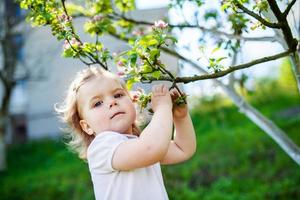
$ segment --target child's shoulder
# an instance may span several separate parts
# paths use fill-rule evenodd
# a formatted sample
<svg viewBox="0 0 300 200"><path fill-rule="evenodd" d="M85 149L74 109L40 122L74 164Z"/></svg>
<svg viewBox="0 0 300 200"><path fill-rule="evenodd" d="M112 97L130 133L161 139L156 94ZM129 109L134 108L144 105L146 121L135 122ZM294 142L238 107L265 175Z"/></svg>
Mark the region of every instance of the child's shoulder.
<svg viewBox="0 0 300 200"><path fill-rule="evenodd" d="M101 133L100 133L96 136L88 147L87 150L87 159L89 163L98 162L103 159L112 158L112 156L116 148L122 143L130 139L131 138L136 138L136 136L133 136L112 131L106 131Z"/></svg>

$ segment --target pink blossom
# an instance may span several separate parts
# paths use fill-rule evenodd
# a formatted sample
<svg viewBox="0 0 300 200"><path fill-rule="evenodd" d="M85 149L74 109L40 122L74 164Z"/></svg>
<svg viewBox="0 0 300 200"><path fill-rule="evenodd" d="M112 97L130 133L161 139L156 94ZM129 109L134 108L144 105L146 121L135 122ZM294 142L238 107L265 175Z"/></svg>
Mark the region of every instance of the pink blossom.
<svg viewBox="0 0 300 200"><path fill-rule="evenodd" d="M70 45L68 41L66 40L65 39L63 47L65 50L70 48Z"/></svg>
<svg viewBox="0 0 300 200"><path fill-rule="evenodd" d="M59 14L58 19L61 21L65 21L67 17L68 16L64 13L60 15Z"/></svg>
<svg viewBox="0 0 300 200"><path fill-rule="evenodd" d="M62 14L56 18L59 18L57 19L63 22L67 22L73 19L71 18L73 17L70 17L64 13Z"/></svg>
<svg viewBox="0 0 300 200"><path fill-rule="evenodd" d="M168 27L168 23L167 23L162 20L157 20L159 21L155 21L154 26L155 28L159 28L164 29Z"/></svg>
<svg viewBox="0 0 300 200"><path fill-rule="evenodd" d="M101 21L103 18L103 16L97 15L93 17L92 20L93 23L99 21Z"/></svg>
<svg viewBox="0 0 300 200"><path fill-rule="evenodd" d="M141 30L134 30L132 33L133 35L138 36L144 35L144 32Z"/></svg>
<svg viewBox="0 0 300 200"><path fill-rule="evenodd" d="M72 46L80 46L81 44L76 38L72 38L70 42Z"/></svg>
<svg viewBox="0 0 300 200"><path fill-rule="evenodd" d="M125 65L122 61L118 61L117 64L120 68L121 67L125 66Z"/></svg>
<svg viewBox="0 0 300 200"><path fill-rule="evenodd" d="M70 42L73 46L77 41L76 38L72 38Z"/></svg>
<svg viewBox="0 0 300 200"><path fill-rule="evenodd" d="M135 103L139 98L140 96L136 94L134 94L132 98L132 99Z"/></svg>
<svg viewBox="0 0 300 200"><path fill-rule="evenodd" d="M117 72L117 75L120 76L124 76L126 74L123 72Z"/></svg>

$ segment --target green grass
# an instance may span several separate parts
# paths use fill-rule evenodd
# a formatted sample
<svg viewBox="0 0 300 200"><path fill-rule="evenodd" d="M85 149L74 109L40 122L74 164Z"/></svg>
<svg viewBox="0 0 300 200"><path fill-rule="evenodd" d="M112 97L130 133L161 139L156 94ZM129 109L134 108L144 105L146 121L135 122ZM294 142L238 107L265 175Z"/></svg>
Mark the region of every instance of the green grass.
<svg viewBox="0 0 300 200"><path fill-rule="evenodd" d="M76 200L89 199L93 199L93 194L92 185L88 171L87 164L77 158L76 155L68 151L63 143L59 141L47 140L30 142L24 145L11 146L8 150L8 168L7 172L0 174L0 199L7 200L17 199L32 200L48 200L52 199L63 200L68 200L72 199Z"/></svg>
<svg viewBox="0 0 300 200"><path fill-rule="evenodd" d="M300 167L265 133L261 130L233 106L217 106L212 109L209 108L209 103L202 102L192 113L193 120L197 134L197 153L192 159L184 163L173 166L167 166L163 167L164 176L167 188L171 199L237 199L300 199ZM300 146L300 115L283 119L278 116L279 111L295 106L300 106L300 99L298 94L294 95L283 95L282 91L271 94L267 94L265 98L249 98L260 111L269 118L273 120Z"/></svg>
<svg viewBox="0 0 300 200"><path fill-rule="evenodd" d="M197 134L197 151L193 158L184 163L170 166L163 166L164 179L170 199L189 200L198 199L207 200L224 199L237 200L282 199L300 199L300 167L291 159L285 153L277 144L232 105L220 106L220 103L203 102L192 111L192 116ZM10 146L8 150L8 171L0 174L0 199L7 200L21 199L28 200L46 200L50 199L65 200L84 200L93 199L93 191L87 164L80 160L73 153L69 152L61 141L44 140L30 142L26 144ZM300 107L300 100L299 95L288 95L278 92L255 98L250 96L249 98L255 106L267 116L277 123L300 146L300 116L285 118L278 117L278 112L296 105Z"/></svg>

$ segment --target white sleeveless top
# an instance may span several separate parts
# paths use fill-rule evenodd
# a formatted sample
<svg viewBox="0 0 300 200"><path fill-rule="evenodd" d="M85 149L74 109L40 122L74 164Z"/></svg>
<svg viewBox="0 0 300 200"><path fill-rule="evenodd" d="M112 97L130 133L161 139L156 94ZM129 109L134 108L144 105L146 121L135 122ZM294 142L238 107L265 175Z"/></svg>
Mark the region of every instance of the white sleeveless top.
<svg viewBox="0 0 300 200"><path fill-rule="evenodd" d="M118 132L107 131L97 134L87 150L87 157L89 168L91 174L96 200L168 200L168 196L163 181L160 165L159 163L143 168L140 168L128 171L118 171L112 168L112 159L114 152L120 143L130 139L137 139L137 136L117 133Z"/></svg>

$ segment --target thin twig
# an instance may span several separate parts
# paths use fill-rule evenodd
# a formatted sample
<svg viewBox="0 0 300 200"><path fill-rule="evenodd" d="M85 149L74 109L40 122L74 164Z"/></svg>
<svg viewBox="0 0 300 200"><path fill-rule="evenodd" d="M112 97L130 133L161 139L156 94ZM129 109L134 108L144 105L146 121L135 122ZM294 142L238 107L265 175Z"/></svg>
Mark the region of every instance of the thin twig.
<svg viewBox="0 0 300 200"><path fill-rule="evenodd" d="M283 13L284 17L288 17L287 16L289 13L294 4L295 4L296 0L293 0L287 7L285 11Z"/></svg>
<svg viewBox="0 0 300 200"><path fill-rule="evenodd" d="M271 28L275 28L279 29L281 28L281 24L279 23L271 23L267 21L257 14L251 11L245 7L241 4L240 3L236 3L236 6L243 11L249 15L253 17L263 24L264 25Z"/></svg>
<svg viewBox="0 0 300 200"><path fill-rule="evenodd" d="M173 29L174 28L180 28L178 29L187 28L198 29L204 32L207 32L219 37L224 36L230 39L240 39L244 41L276 41L276 38L272 37L273 36L254 37L246 37L228 33L218 30L214 28L207 28L199 25L183 24L168 24L169 27ZM120 15L117 16L113 15L108 15L108 17L114 20L117 20L122 19L135 24L140 25L152 26L153 24L153 22L149 22L140 20L136 20L131 18L125 17L122 18ZM78 15L73 15L73 18L80 17L85 17L85 16L81 14L76 14Z"/></svg>
<svg viewBox="0 0 300 200"><path fill-rule="evenodd" d="M106 70L108 70L108 67L104 64L102 62L101 63L99 59L95 58L95 56L91 53L82 52L91 60L92 63L96 63L100 65L100 66ZM61 1L63 8L64 12L69 20L70 20L70 17L67 11L65 4L65 0L61 0ZM72 21L71 23L71 34L72 32L73 36L76 36L74 28L73 25ZM76 37L76 41L77 39L82 45L83 43L80 39L79 37ZM85 64L86 64L86 62L82 62ZM81 59L80 59L81 61L83 60ZM76 52L78 52L77 50ZM79 56L80 58L80 55Z"/></svg>

